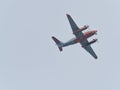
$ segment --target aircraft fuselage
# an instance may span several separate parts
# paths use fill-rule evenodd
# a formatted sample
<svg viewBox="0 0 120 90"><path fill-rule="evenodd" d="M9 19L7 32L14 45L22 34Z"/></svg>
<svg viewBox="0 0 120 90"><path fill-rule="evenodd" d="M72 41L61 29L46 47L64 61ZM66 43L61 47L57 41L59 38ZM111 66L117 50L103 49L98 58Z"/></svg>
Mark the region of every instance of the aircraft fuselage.
<svg viewBox="0 0 120 90"><path fill-rule="evenodd" d="M93 31L88 31L84 33L82 37L78 38L76 37L63 44L62 43L62 47L68 46L74 44L82 42L88 38L92 36L97 33L97 30L91 30Z"/></svg>

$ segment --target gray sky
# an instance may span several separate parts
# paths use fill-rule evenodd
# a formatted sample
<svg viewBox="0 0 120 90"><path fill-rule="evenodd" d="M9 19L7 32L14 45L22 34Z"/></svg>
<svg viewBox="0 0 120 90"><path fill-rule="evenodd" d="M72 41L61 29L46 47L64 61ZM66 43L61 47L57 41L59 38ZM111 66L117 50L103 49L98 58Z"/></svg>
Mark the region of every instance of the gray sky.
<svg viewBox="0 0 120 90"><path fill-rule="evenodd" d="M25 0L1 0L0 3L0 64L0 90L120 90L120 84L119 86L120 80L120 48L120 26L119 28L120 20L120 11L119 13L120 4L119 6L120 1L118 0L70 0ZM98 56L98 60L97 61L92 57L83 49L78 44L64 48L63 52L61 54L53 41L52 42L51 36L53 35L55 36L64 42L68 40L73 37L71 28L68 21L66 17L66 13L70 14L78 25L79 26L86 24L90 25L90 29L98 29L98 35L91 38L98 38L100 42L93 45L92 46L94 50Z"/></svg>

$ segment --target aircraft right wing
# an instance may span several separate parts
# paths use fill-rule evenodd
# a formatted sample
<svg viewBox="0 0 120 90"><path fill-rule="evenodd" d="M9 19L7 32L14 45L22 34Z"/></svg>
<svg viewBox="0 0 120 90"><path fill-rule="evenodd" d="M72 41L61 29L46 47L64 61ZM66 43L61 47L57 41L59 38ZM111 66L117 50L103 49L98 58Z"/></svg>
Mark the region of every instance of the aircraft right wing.
<svg viewBox="0 0 120 90"><path fill-rule="evenodd" d="M96 60L97 58L97 56L91 46L89 45L86 46L86 45L88 42L87 38L86 40L85 40L79 44L83 45L81 46L85 46L86 47L82 47L89 53L91 54L89 55L92 55Z"/></svg>
<svg viewBox="0 0 120 90"><path fill-rule="evenodd" d="M73 32L73 33L78 30L80 29L78 27L72 18L69 14L66 14L68 19ZM78 38L82 37L83 35L82 31L77 33L74 35Z"/></svg>

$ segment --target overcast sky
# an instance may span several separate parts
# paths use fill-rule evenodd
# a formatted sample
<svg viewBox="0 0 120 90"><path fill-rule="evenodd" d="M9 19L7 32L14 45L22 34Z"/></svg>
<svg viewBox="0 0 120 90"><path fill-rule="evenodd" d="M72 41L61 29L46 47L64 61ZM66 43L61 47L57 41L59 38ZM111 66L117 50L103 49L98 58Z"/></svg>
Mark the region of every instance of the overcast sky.
<svg viewBox="0 0 120 90"><path fill-rule="evenodd" d="M0 64L0 90L120 90L120 46L120 2L119 0L1 0L0 3ZM98 35L92 37L88 40L92 40L94 38L98 38L99 42L92 45L92 47L96 53L98 57L97 61L89 54L78 44L64 48L63 47L63 52L60 53L57 47L53 41L52 42L51 36L55 36L64 42L74 37L70 26L66 16L66 13L70 14L73 18L78 26L82 26L86 24L90 25L90 29L98 29Z"/></svg>

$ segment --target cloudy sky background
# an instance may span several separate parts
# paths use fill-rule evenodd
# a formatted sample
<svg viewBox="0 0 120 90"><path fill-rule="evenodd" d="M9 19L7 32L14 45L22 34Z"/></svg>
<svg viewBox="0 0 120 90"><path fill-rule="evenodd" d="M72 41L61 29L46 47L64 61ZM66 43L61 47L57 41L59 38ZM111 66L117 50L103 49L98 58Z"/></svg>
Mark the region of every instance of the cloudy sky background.
<svg viewBox="0 0 120 90"><path fill-rule="evenodd" d="M0 64L0 90L119 90L120 88L120 64L120 40L120 11L119 13L120 4L119 6L120 0L76 0L72 1L68 0L1 0L0 3ZM64 48L63 52L61 54L53 41L52 42L51 36L55 36L64 42L74 37L68 21L66 17L66 13L70 14L78 25L81 26L86 24L90 25L90 29L98 29L98 35L91 38L98 38L99 42L92 45L92 46L98 57L97 61L92 57L78 44Z"/></svg>

